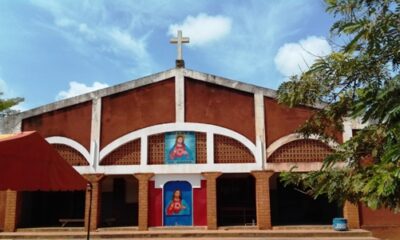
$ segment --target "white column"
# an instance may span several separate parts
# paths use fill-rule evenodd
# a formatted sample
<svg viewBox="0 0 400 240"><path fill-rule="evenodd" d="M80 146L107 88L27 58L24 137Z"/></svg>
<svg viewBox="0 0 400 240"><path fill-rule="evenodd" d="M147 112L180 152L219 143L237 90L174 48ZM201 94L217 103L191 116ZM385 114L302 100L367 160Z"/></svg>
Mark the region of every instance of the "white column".
<svg viewBox="0 0 400 240"><path fill-rule="evenodd" d="M94 98L92 102L92 109L91 130L91 148L90 146L91 165L95 170L99 164L100 148L100 144L101 122L101 103L102 99L100 98Z"/></svg>
<svg viewBox="0 0 400 240"><path fill-rule="evenodd" d="M179 68L175 70L175 100L176 118L176 122L184 122L185 120L185 94L184 89L185 91L184 80L184 72L183 74L184 69L179 69Z"/></svg>
<svg viewBox="0 0 400 240"><path fill-rule="evenodd" d="M141 139L140 157L140 165L143 166L147 165L148 159L148 136L146 135L147 136L142 136Z"/></svg>
<svg viewBox="0 0 400 240"><path fill-rule="evenodd" d="M256 143L257 151L256 161L262 169L265 169L265 165L266 161L265 156L266 156L265 151L266 142L265 129L265 124L264 103L264 95L261 90L256 90L254 96L255 118Z"/></svg>
<svg viewBox="0 0 400 240"><path fill-rule="evenodd" d="M214 163L214 134L211 132L207 132L206 138L206 142L207 160L207 165L208 165L212 166Z"/></svg>

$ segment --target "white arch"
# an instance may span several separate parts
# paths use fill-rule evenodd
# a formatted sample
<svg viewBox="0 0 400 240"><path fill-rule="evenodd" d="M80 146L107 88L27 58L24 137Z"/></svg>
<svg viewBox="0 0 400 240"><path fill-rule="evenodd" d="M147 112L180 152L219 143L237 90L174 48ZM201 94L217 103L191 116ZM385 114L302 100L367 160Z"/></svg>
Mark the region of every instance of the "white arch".
<svg viewBox="0 0 400 240"><path fill-rule="evenodd" d="M267 157L266 156L267 160L272 154L274 152L281 147L286 144L293 141L305 139L320 140L318 136L316 135L312 135L307 138L302 137L302 135L298 133L293 133L280 138L269 145L266 151ZM335 149L338 145L338 143L332 140L333 141L329 141L328 144L332 149Z"/></svg>
<svg viewBox="0 0 400 240"><path fill-rule="evenodd" d="M76 150L83 155L86 160L89 164L90 166L92 165L91 161L90 154L86 148L79 143L72 139L60 136L53 136L51 137L47 137L46 140L48 142L51 144L63 144L68 146Z"/></svg>
<svg viewBox="0 0 400 240"><path fill-rule="evenodd" d="M142 140L147 142L147 137L151 135L167 132L182 131L191 131L222 135L227 136L236 140L241 143L248 148L251 153L256 157L256 145L246 137L236 132L229 129L214 125L198 123L179 122L175 123L162 124L149 127L132 132L125 135L115 140L109 144L100 151L100 162L106 156L114 150L123 145L131 141L141 138Z"/></svg>

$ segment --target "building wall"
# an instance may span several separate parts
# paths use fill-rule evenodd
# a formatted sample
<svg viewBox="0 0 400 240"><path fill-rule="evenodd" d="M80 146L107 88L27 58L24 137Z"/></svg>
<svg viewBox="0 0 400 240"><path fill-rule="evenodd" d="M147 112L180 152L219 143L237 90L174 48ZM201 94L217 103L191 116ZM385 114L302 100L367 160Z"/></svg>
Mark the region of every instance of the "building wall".
<svg viewBox="0 0 400 240"><path fill-rule="evenodd" d="M360 209L360 216L361 226L364 227L400 227L400 213L395 213L389 210L385 209L377 210L373 210L361 204Z"/></svg>
<svg viewBox="0 0 400 240"><path fill-rule="evenodd" d="M148 127L164 123L171 123L176 121L176 107L175 98L176 90L174 77L166 80L130 90L102 97L101 102L101 121L100 144L101 148L128 133ZM256 143L255 114L255 101L254 94L243 91L185 77L185 121L190 122L210 124L227 128L241 134ZM44 137L53 136L62 136L70 138L80 143L88 150L90 149L90 136L92 112L92 102L85 102L79 104L28 118L22 121L22 130L38 130ZM313 114L313 109L306 107L289 108L278 104L276 99L264 97L264 117L266 141L266 147L280 138L293 133ZM155 187L154 181L150 181L148 186L149 192L148 198L149 208L149 226L163 226L163 190ZM193 188L193 225L198 226L207 225L206 180L201 180L201 188ZM361 220L363 225L387 225L400 221L400 217L384 211L375 212L361 208ZM0 191L0 229L2 225L2 211L5 200ZM342 142L341 133L336 133L338 141ZM218 157L218 153L214 152L214 158ZM134 164L138 165L141 161L137 160ZM255 159L247 162L254 163Z"/></svg>
<svg viewBox="0 0 400 240"><path fill-rule="evenodd" d="M265 126L267 146L275 141L280 138L295 132L312 114L312 109L303 107L292 108L282 105L278 104L276 99L273 99L265 97L264 100Z"/></svg>
<svg viewBox="0 0 400 240"><path fill-rule="evenodd" d="M298 107L290 108L282 104L278 104L277 100L272 98L264 97L265 128L266 140L267 146L280 138L288 135L293 133L312 116L314 110L309 107ZM335 138L337 142L342 143L342 132L336 132L331 135Z"/></svg>
<svg viewBox="0 0 400 240"><path fill-rule="evenodd" d="M193 203L194 207L193 208L194 222L193 226L203 226L207 225L207 203L206 201L207 197L206 193L207 189L206 184L206 180L201 180L201 188L194 188L193 191Z"/></svg>
<svg viewBox="0 0 400 240"><path fill-rule="evenodd" d="M90 102L85 102L79 104L42 114L25 119L22 122L22 131L37 131L44 137L57 136L61 136L73 139L82 145L88 150L90 149L90 140L92 103Z"/></svg>
<svg viewBox="0 0 400 240"><path fill-rule="evenodd" d="M245 136L254 142L255 140L255 126L254 103L254 98L253 94L247 93L232 89L187 78L185 80L185 121L190 122L194 122L210 124L221 126L235 131Z"/></svg>
<svg viewBox="0 0 400 240"><path fill-rule="evenodd" d="M175 120L175 86L174 79L168 79L168 80L127 91L102 98L101 138L101 148L102 148L114 140L128 133L139 129L158 124L174 122Z"/></svg>
<svg viewBox="0 0 400 240"><path fill-rule="evenodd" d="M148 201L149 207L148 211L149 221L149 226L152 227L158 226L162 226L162 198L163 200L162 193L162 189L158 188L155 188L155 181L149 181L149 192Z"/></svg>

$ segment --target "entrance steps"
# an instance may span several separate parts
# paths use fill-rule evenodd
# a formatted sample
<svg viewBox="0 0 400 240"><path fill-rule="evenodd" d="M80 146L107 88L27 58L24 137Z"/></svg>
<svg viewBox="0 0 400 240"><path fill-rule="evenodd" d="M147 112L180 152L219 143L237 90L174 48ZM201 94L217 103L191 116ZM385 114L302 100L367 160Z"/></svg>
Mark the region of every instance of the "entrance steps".
<svg viewBox="0 0 400 240"><path fill-rule="evenodd" d="M175 228L170 228L166 229L162 228L151 229L148 231L139 231L134 228L124 228L100 229L91 233L91 239L154 239L158 238L163 240L172 239L176 240L185 238L209 240L213 239L236 240L254 239L255 240L345 240L376 240L369 231L359 229L341 232L335 231L329 228L312 228L304 229L300 227L289 229L258 230L254 229L228 229L224 228L216 230L208 230L196 228L186 228L179 227ZM36 229L20 229L16 232L10 233L0 233L0 239L16 240L23 239L86 239L86 232L81 228L44 228L46 229L40 228Z"/></svg>

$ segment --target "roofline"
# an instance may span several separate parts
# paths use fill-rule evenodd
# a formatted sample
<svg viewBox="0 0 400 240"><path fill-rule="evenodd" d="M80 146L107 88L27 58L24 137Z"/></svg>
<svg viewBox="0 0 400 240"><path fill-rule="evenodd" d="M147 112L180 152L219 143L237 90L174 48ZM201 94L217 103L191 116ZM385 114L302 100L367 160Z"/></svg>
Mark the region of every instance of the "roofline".
<svg viewBox="0 0 400 240"><path fill-rule="evenodd" d="M183 71L183 76L197 80L222 86L232 89L254 94L255 93L260 93L267 97L275 99L277 98L277 93L275 90L226 78L189 69L185 68L173 68L165 71L146 76L109 87L62 100L48 104L22 112L18 114L21 120L34 116L53 111L78 104L122 92L159 82L176 76L178 71ZM318 104L313 108L322 108L323 104Z"/></svg>

